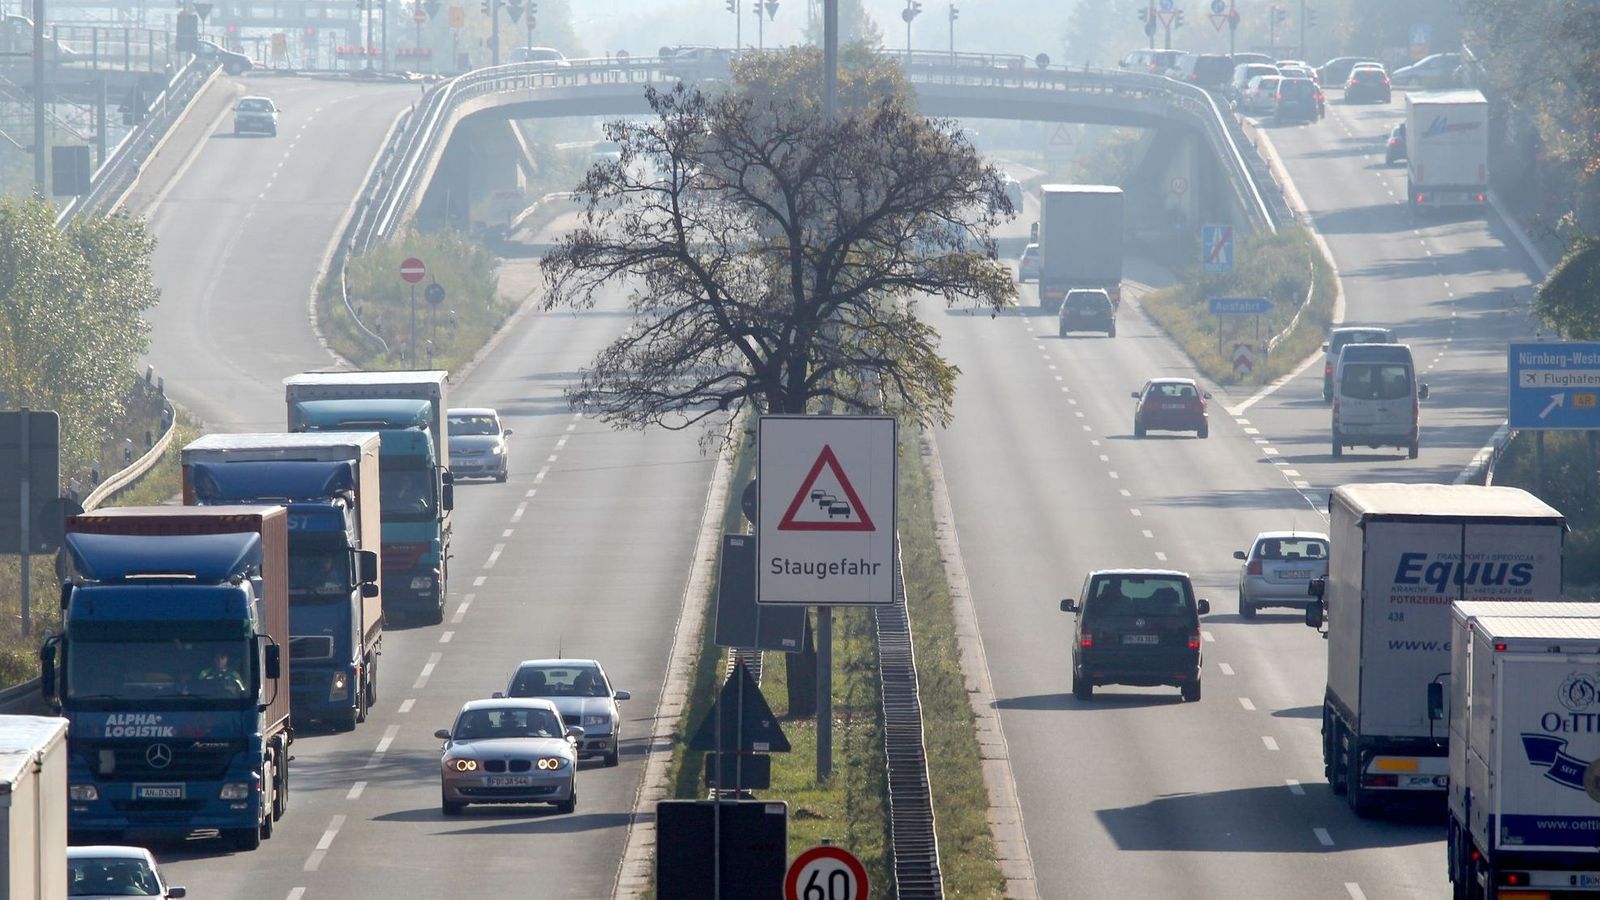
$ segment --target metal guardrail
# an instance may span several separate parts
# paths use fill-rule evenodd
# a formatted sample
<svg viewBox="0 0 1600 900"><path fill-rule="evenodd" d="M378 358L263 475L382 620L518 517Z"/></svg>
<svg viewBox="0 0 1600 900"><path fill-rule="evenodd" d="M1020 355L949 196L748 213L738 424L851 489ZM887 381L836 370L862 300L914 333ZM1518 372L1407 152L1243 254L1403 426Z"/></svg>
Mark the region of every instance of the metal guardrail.
<svg viewBox="0 0 1600 900"><path fill-rule="evenodd" d="M178 63L180 56L175 49L174 35L171 31L128 26L50 24L49 39L67 52L60 57L60 71L64 74L79 71L130 71L161 72Z"/></svg>
<svg viewBox="0 0 1600 900"><path fill-rule="evenodd" d="M879 661L891 847L895 880L894 896L906 900L943 898L942 878L926 756L915 656L904 588L901 552L897 541L893 585L894 605L875 608Z"/></svg>

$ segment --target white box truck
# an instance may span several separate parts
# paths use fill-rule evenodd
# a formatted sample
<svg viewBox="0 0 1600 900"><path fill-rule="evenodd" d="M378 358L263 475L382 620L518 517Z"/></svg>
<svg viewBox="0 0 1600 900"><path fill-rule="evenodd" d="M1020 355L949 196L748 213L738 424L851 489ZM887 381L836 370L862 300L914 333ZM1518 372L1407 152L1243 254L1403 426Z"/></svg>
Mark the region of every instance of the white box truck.
<svg viewBox="0 0 1600 900"><path fill-rule="evenodd" d="M1481 210L1486 206L1488 186L1488 113L1486 98L1477 90L1450 90L1406 93L1407 184L1410 207L1413 212L1431 208L1474 207Z"/></svg>
<svg viewBox="0 0 1600 900"><path fill-rule="evenodd" d="M67 896L67 720L63 718L20 715L0 715L0 803L5 809L0 824L4 831L0 844L5 850L6 898L38 898L42 900L58 900Z"/></svg>
<svg viewBox="0 0 1600 900"><path fill-rule="evenodd" d="M1386 800L1432 795L1443 799L1448 775L1447 736L1428 715L1427 686L1450 668L1451 603L1466 600L1535 601L1562 596L1562 554L1566 527L1561 513L1523 490L1505 487L1381 483L1339 486L1330 496L1330 555L1328 576L1311 587L1322 592L1321 602L1307 609L1307 624L1327 627L1328 664L1322 730L1325 773L1335 794L1343 794L1359 816L1373 815Z"/></svg>
<svg viewBox="0 0 1600 900"><path fill-rule="evenodd" d="M1049 184L1041 187L1039 296L1041 308L1052 311L1058 309L1067 292L1074 288L1106 289L1114 305L1119 305L1123 270L1124 191L1117 186Z"/></svg>
<svg viewBox="0 0 1600 900"><path fill-rule="evenodd" d="M1600 895L1600 678L1600 619L1592 617L1490 616L1457 617L1465 635L1449 676L1451 701L1446 715L1442 685L1429 690L1430 714L1449 723L1451 778L1447 829L1447 867L1457 897L1591 898Z"/></svg>

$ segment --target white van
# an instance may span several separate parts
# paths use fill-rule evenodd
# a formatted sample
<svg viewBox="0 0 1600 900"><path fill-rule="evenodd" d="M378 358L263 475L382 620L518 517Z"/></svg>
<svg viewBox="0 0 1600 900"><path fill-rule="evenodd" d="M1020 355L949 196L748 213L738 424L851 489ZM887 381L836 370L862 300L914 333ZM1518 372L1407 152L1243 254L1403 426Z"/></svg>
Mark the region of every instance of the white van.
<svg viewBox="0 0 1600 900"><path fill-rule="evenodd" d="M1393 446L1406 450L1409 458L1414 459L1419 456L1419 401L1428 397L1428 386L1417 382L1413 358L1408 344L1347 344L1339 354L1334 380L1331 435L1332 455L1338 459L1346 447L1366 446L1371 448Z"/></svg>

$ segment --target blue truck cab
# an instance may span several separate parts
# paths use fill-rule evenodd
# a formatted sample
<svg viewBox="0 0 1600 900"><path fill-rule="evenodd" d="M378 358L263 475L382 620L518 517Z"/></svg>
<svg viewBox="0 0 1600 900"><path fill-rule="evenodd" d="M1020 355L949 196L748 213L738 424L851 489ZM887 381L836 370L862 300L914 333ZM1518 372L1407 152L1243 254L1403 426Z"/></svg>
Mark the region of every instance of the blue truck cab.
<svg viewBox="0 0 1600 900"><path fill-rule="evenodd" d="M438 403L423 399L363 398L298 400L289 402L289 429L296 432L377 431L381 437L380 476L383 582L386 607L397 614L408 614L430 624L442 623L447 591L453 487L434 438L441 409Z"/></svg>
<svg viewBox="0 0 1600 900"><path fill-rule="evenodd" d="M252 849L271 834L286 808L289 758L289 661L281 651L288 623L286 513L281 507L231 506L199 510L191 507L119 508L70 517L64 539L71 573L62 585L63 627L40 648L43 695L69 720L68 827L72 843L137 843L147 839L181 840L198 832L213 832L238 849Z"/></svg>

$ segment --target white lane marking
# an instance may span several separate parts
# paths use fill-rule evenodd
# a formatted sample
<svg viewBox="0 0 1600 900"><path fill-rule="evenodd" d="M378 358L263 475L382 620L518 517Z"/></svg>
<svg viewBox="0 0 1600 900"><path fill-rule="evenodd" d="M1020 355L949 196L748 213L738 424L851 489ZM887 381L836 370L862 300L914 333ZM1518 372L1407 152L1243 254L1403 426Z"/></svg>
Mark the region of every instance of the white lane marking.
<svg viewBox="0 0 1600 900"><path fill-rule="evenodd" d="M409 713L415 703L415 698L408 698L399 705L398 712L401 714Z"/></svg>
<svg viewBox="0 0 1600 900"><path fill-rule="evenodd" d="M1100 461L1109 463L1109 456L1105 454L1100 454L1099 457Z"/></svg>
<svg viewBox="0 0 1600 900"><path fill-rule="evenodd" d="M360 798L368 782L364 781L356 781L347 793L347 800L355 800Z"/></svg>
<svg viewBox="0 0 1600 900"><path fill-rule="evenodd" d="M1079 403L1076 399L1072 398L1068 398L1069 405L1075 406Z"/></svg>
<svg viewBox="0 0 1600 900"><path fill-rule="evenodd" d="M482 587L486 580L486 576L479 575L481 576L475 576L472 585L474 587Z"/></svg>
<svg viewBox="0 0 1600 900"><path fill-rule="evenodd" d="M1286 784L1291 793L1297 796L1304 796L1306 792L1300 782L1295 779L1286 779Z"/></svg>
<svg viewBox="0 0 1600 900"><path fill-rule="evenodd" d="M1246 697L1239 697L1238 699L1242 707L1247 711L1255 711L1256 707L1250 699Z"/></svg>
<svg viewBox="0 0 1600 900"><path fill-rule="evenodd" d="M1225 675L1231 676L1235 674L1234 669L1227 663L1223 662L1218 664L1219 670Z"/></svg>
<svg viewBox="0 0 1600 900"><path fill-rule="evenodd" d="M1149 539L1153 539L1153 531L1146 529L1142 530L1142 534L1145 538Z"/></svg>
<svg viewBox="0 0 1600 900"><path fill-rule="evenodd" d="M1057 370L1057 366L1055 364L1051 364L1047 366L1049 370L1053 371Z"/></svg>
<svg viewBox="0 0 1600 900"><path fill-rule="evenodd" d="M324 832L316 845L316 849L325 851L329 849L333 841L346 820L346 815L338 814L333 816L328 827Z"/></svg>
<svg viewBox="0 0 1600 900"><path fill-rule="evenodd" d="M386 728L385 733L378 743L374 752L378 754L386 753L398 733L399 729L399 725L391 725Z"/></svg>
<svg viewBox="0 0 1600 900"><path fill-rule="evenodd" d="M1118 473L1114 471L1108 471L1108 476L1112 479L1119 479Z"/></svg>
<svg viewBox="0 0 1600 900"><path fill-rule="evenodd" d="M1261 438L1254 438L1253 441L1258 445L1267 445L1271 442L1267 439Z"/></svg>
<svg viewBox="0 0 1600 900"><path fill-rule="evenodd" d="M1309 481L1297 480L1292 483L1294 487L1299 490L1308 490L1311 486Z"/></svg>
<svg viewBox="0 0 1600 900"><path fill-rule="evenodd" d="M532 498L536 492L536 488L529 488L525 493L525 497Z"/></svg>
<svg viewBox="0 0 1600 900"><path fill-rule="evenodd" d="M419 690L424 687L442 656L438 651L430 654L428 662L423 667L413 687L414 690Z"/></svg>
<svg viewBox="0 0 1600 900"><path fill-rule="evenodd" d="M1236 420L1236 424L1243 426L1247 426L1251 424L1250 420L1246 418L1238 417Z"/></svg>
<svg viewBox="0 0 1600 900"><path fill-rule="evenodd" d="M1142 512L1137 508L1131 508L1130 513L1135 517L1142 517Z"/></svg>
<svg viewBox="0 0 1600 900"><path fill-rule="evenodd" d="M564 435L556 441L555 448L557 451L562 450L568 441L568 437Z"/></svg>
<svg viewBox="0 0 1600 900"><path fill-rule="evenodd" d="M1082 426L1083 430L1087 432L1092 431L1092 427L1086 424Z"/></svg>
<svg viewBox="0 0 1600 900"><path fill-rule="evenodd" d="M1262 450L1267 455L1276 455L1281 452L1275 448L1267 447Z"/></svg>
<svg viewBox="0 0 1600 900"><path fill-rule="evenodd" d="M1343 885L1347 892L1353 900L1366 900L1365 895L1357 882L1348 882Z"/></svg>
<svg viewBox="0 0 1600 900"><path fill-rule="evenodd" d="M1330 847L1334 846L1334 841L1327 829L1323 827L1315 827L1312 829L1318 841L1323 847Z"/></svg>
<svg viewBox="0 0 1600 900"><path fill-rule="evenodd" d="M1096 447L1102 446L1100 440L1096 439L1091 439L1090 442L1091 446ZM1106 460L1108 457L1102 456L1101 457L1102 460Z"/></svg>
<svg viewBox="0 0 1600 900"><path fill-rule="evenodd" d="M503 530L502 535L503 538L511 538L514 532L514 529L508 528Z"/></svg>
<svg viewBox="0 0 1600 900"><path fill-rule="evenodd" d="M1081 411L1075 411L1074 413L1076 417L1081 418L1085 417L1085 414Z"/></svg>
<svg viewBox="0 0 1600 900"><path fill-rule="evenodd" d="M485 569L492 569L505 549L506 544L500 543L496 543L493 548L483 567Z"/></svg>
<svg viewBox="0 0 1600 900"><path fill-rule="evenodd" d="M291 889L286 896L286 900L300 900L304 895L306 891L305 887L302 886Z"/></svg>
<svg viewBox="0 0 1600 900"><path fill-rule="evenodd" d="M453 631L443 631L440 637L439 643L449 643L452 639L455 632Z"/></svg>
<svg viewBox="0 0 1600 900"><path fill-rule="evenodd" d="M578 424L575 422L568 424L566 431L569 433L574 432Z"/></svg>
<svg viewBox="0 0 1600 900"><path fill-rule="evenodd" d="M1267 749L1271 751L1276 751L1280 749L1275 739L1270 736L1262 736L1262 740Z"/></svg>
<svg viewBox="0 0 1600 900"><path fill-rule="evenodd" d="M1260 430L1256 428L1252 427L1246 427L1242 429L1244 433L1251 435L1256 435L1260 434Z"/></svg>
<svg viewBox="0 0 1600 900"><path fill-rule="evenodd" d="M513 523L519 523L527 510L527 503L524 501L519 503L510 520Z"/></svg>
<svg viewBox="0 0 1600 900"><path fill-rule="evenodd" d="M1156 551L1155 556L1158 561L1166 562L1168 558L1166 554L1160 551Z"/></svg>
<svg viewBox="0 0 1600 900"><path fill-rule="evenodd" d="M534 478L536 483L541 483L544 478L549 471L550 467L546 465L537 472Z"/></svg>
<svg viewBox="0 0 1600 900"><path fill-rule="evenodd" d="M1289 468L1282 469L1282 474L1287 477L1298 477L1302 474L1297 470Z"/></svg>
<svg viewBox="0 0 1600 900"><path fill-rule="evenodd" d="M1127 489L1119 489L1120 495L1124 497L1131 497L1131 491Z"/></svg>
<svg viewBox="0 0 1600 900"><path fill-rule="evenodd" d="M547 463L555 463L558 459L558 454L552 454L547 457Z"/></svg>
<svg viewBox="0 0 1600 900"><path fill-rule="evenodd" d="M1064 381L1064 376L1058 374L1054 376L1054 380L1059 381Z"/></svg>
<svg viewBox="0 0 1600 900"><path fill-rule="evenodd" d="M1207 631L1202 631L1202 635L1203 639L1207 642L1215 642L1215 637L1211 632Z"/></svg>

